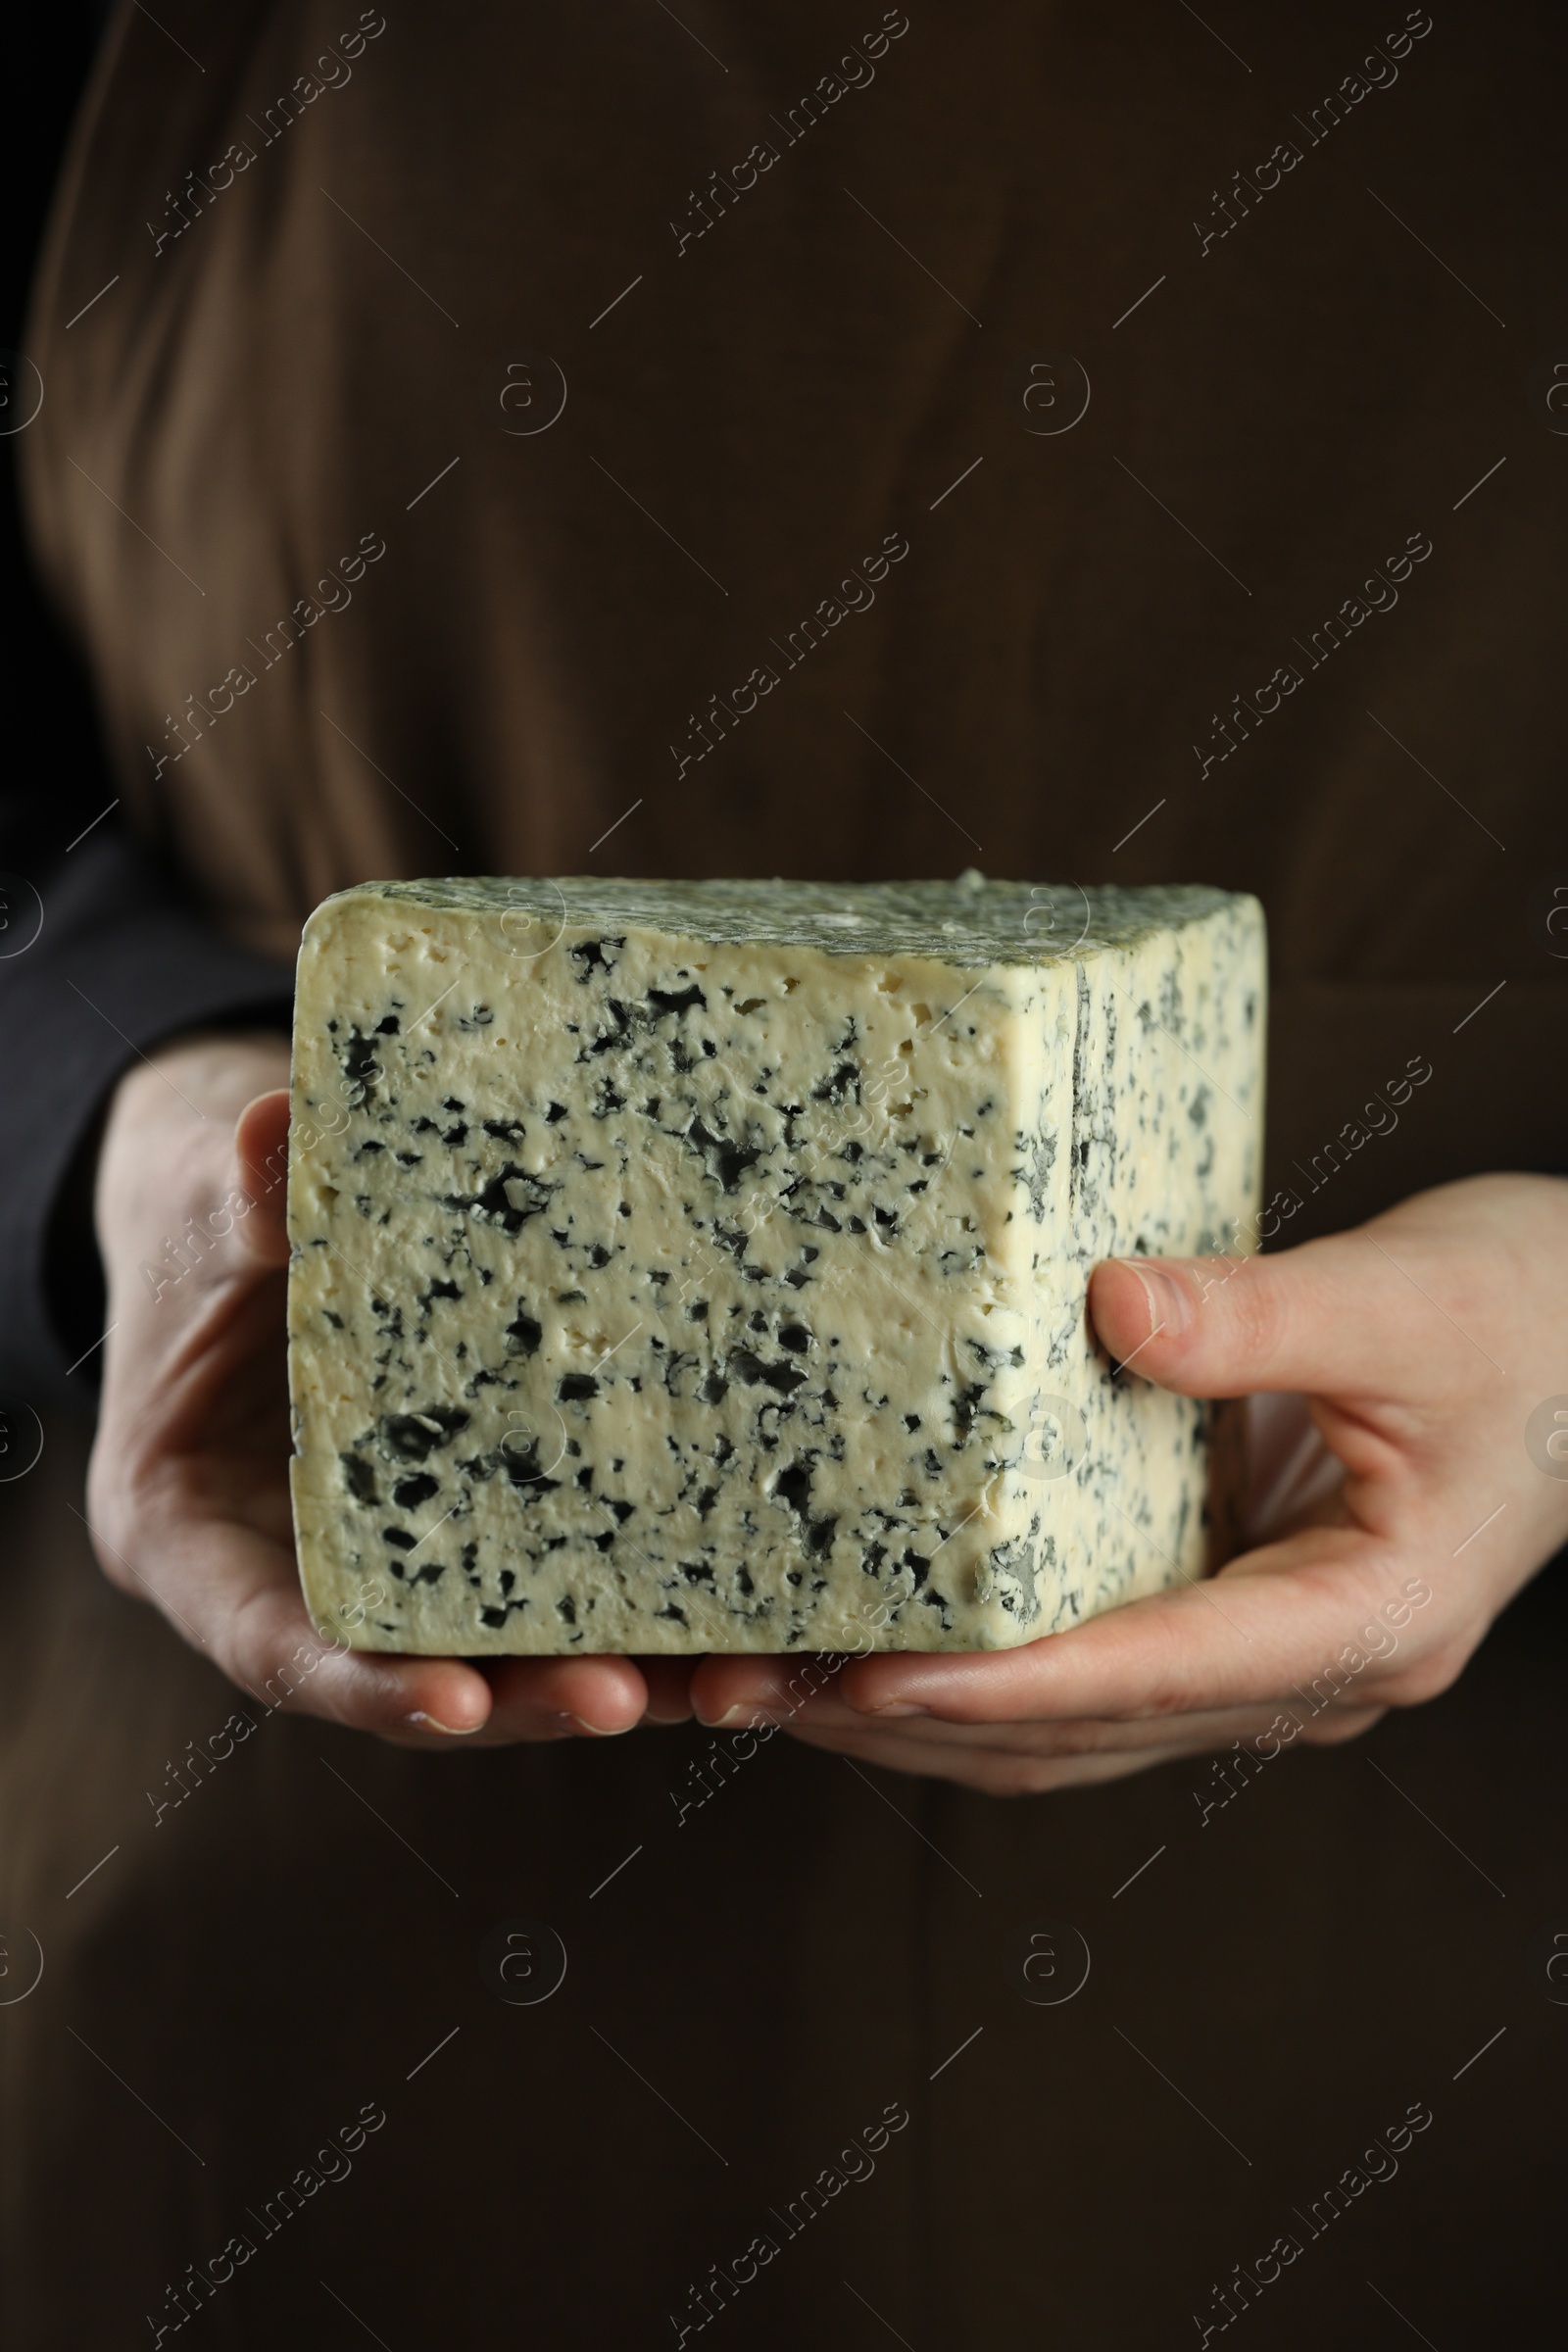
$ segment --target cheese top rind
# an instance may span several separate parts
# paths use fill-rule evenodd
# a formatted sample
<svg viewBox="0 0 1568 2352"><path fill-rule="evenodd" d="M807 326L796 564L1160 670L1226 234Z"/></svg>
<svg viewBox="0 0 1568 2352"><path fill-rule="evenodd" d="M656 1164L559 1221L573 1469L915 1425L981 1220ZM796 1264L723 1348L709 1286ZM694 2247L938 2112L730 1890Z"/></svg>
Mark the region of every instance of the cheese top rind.
<svg viewBox="0 0 1568 2352"><path fill-rule="evenodd" d="M914 956L968 969L992 965L1026 967L1126 947L1250 902L1205 886L1154 886L1134 890L993 881L972 869L954 881L856 884L733 879L669 883L595 878L443 877L361 886L322 902L311 923L328 920L330 909L368 893L380 903L509 918L509 944L535 952L566 928L654 929L674 947L681 943L811 947L834 956Z"/></svg>

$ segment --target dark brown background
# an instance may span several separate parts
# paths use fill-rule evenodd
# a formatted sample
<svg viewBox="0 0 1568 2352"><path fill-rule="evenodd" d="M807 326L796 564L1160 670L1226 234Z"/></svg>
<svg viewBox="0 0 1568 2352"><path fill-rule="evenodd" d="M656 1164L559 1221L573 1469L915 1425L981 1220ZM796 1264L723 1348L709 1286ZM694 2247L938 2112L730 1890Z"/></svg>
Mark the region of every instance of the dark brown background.
<svg viewBox="0 0 1568 2352"><path fill-rule="evenodd" d="M1435 1072L1400 1120L1311 1199L1292 1234L1347 1223L1415 1187L1489 1166L1567 1167L1560 994L1534 894L1561 867L1563 473L1568 447L1530 412L1526 373L1562 343L1561 25L1545 9L1451 9L1254 215L1201 258L1193 224L1402 18L1341 5L1193 16L1181 8L918 7L876 70L681 259L666 223L877 20L812 6L409 11L158 260L144 222L341 28L314 5L160 11L201 73L138 11L118 15L58 205L31 331L50 400L24 454L39 558L86 648L130 819L231 938L284 956L317 897L362 876L442 870L1033 876L1215 882L1259 893L1272 926L1272 1181L1311 1154L1414 1054ZM916 2122L715 2327L748 2345L1163 2342L1417 2098L1433 2128L1241 2324L1258 2345L1492 2341L1544 2311L1557 2194L1563 2019L1525 1974L1526 1938L1561 1909L1562 1631L1555 1590L1528 1594L1452 1694L1351 1748L1282 1762L1200 1829L1206 1763L1015 1805L877 1778L779 1741L680 1829L669 1796L706 1735L429 1761L278 1718L155 1829L144 1790L233 1703L210 1670L95 1576L78 1526L80 1450L64 1431L5 1507L4 1908L45 1945L44 1983L0 2020L12 2324L28 2346L117 2340L368 2097L388 2125L198 2323L215 2343L359 2341L330 2288L389 2346L492 2330L550 2345L674 2341L666 2316L892 2098ZM717 751L678 780L667 746L894 527L908 559ZM1194 742L1418 530L1433 556L1236 757L1200 779ZM368 530L388 547L363 583L154 786L146 747ZM564 1989L541 2008L505 2009L478 1980L485 1931L517 1913L550 1920L571 1953ZM1050 1917L1076 1922L1095 1955L1089 1984L1062 2009L1027 2007L1003 1975L1007 1937ZM1008 380L1030 355L1069 351L1089 373L1089 412L1054 439L1026 433ZM521 350L554 354L570 390L560 423L530 439L499 429L495 370Z"/></svg>

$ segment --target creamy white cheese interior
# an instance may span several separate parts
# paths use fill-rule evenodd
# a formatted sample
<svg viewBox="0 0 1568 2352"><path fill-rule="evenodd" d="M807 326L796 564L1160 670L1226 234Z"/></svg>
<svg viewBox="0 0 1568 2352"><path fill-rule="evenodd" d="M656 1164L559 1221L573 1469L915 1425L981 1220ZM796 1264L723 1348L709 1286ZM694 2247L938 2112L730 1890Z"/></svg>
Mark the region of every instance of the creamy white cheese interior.
<svg viewBox="0 0 1568 2352"><path fill-rule="evenodd" d="M998 1647L1032 1639L1209 1565L1208 1407L1113 1373L1086 1326L1087 1274L1102 1255L1246 1247L1259 1180L1264 1017L1263 925L1255 900L1199 888L1128 893L985 882L910 885L452 880L367 886L330 899L310 918L300 958L294 1051L289 1308L296 1530L312 1616L362 1647L438 1653Z"/></svg>

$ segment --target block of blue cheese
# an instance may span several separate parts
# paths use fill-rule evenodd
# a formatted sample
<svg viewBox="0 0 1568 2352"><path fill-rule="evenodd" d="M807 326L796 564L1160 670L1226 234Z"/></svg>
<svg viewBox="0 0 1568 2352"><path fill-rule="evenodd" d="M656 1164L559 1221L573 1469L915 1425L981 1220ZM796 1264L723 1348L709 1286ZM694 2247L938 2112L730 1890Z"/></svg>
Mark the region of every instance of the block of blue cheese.
<svg viewBox="0 0 1568 2352"><path fill-rule="evenodd" d="M1117 892L988 882L972 871L953 882L883 885L446 879L361 886L327 900L308 921L298 967L289 1198L289 1336L297 1549L313 1620L362 1648L444 1654L998 1647L1027 1642L1210 1568L1227 1502L1207 1404L1168 1395L1111 1366L1087 1325L1087 1277L1103 1255L1247 1249L1259 1193L1265 997L1263 915L1254 899L1193 886Z"/></svg>

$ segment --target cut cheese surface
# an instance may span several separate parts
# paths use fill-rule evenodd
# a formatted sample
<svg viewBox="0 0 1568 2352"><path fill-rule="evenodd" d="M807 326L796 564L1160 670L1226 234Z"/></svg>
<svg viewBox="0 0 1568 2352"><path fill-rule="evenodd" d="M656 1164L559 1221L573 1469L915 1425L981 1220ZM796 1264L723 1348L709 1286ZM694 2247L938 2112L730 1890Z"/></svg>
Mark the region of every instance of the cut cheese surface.
<svg viewBox="0 0 1568 2352"><path fill-rule="evenodd" d="M1214 1564L1212 1408L1115 1374L1086 1324L1087 1276L1100 1257L1248 1249L1259 1191L1265 1003L1263 917L1255 900L1198 887L1127 892L991 883L972 873L949 884L850 885L453 879L364 886L324 902L306 926L296 996L289 1200L293 1509L304 1587L316 1623L360 1647L443 1654L1000 1647L1034 1639Z"/></svg>

